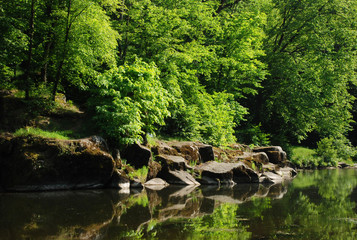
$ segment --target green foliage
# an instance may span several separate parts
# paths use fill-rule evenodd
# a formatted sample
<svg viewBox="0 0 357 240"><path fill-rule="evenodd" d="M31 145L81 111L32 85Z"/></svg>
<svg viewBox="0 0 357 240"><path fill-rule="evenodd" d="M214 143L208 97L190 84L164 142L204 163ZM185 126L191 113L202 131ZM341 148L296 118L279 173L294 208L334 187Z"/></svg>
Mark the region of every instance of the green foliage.
<svg viewBox="0 0 357 240"><path fill-rule="evenodd" d="M261 128L261 124L257 124L259 125L244 127L246 128L238 129L236 132L237 138L239 142L247 144L252 144L255 146L266 146L270 144L270 134L266 133L263 132Z"/></svg>
<svg viewBox="0 0 357 240"><path fill-rule="evenodd" d="M349 141L344 137L331 137L329 138L324 138L317 143L317 149L314 150L303 147L293 147L292 152L291 161L299 166L304 168L324 166L337 166L337 162L343 162L352 163L352 159L356 156L357 152L355 147L353 147Z"/></svg>
<svg viewBox="0 0 357 240"><path fill-rule="evenodd" d="M69 131L55 131L55 132L43 130L38 128L26 127L27 128L22 128L15 131L14 135L17 136L38 136L46 138L51 138L67 140L70 138L66 136L71 133L67 132Z"/></svg>
<svg viewBox="0 0 357 240"><path fill-rule="evenodd" d="M122 21L118 21L116 25L124 37L119 41L120 58L124 62L132 62L138 55L145 61L154 61L161 71L160 78L164 88L169 92L172 101L169 107L172 116L166 120L167 126L161 129L164 134L187 139L199 140L218 145L224 145L235 140L233 127L237 125L248 112L237 100L256 93L265 74L265 66L258 58L263 55L262 44L264 34L261 28L265 21L264 14L255 11L252 6L242 6L239 11L223 12L216 14L217 2L213 1L202 2L191 0L186 0L170 4L164 1L140 0L142 1L129 1L128 9L123 16Z"/></svg>
<svg viewBox="0 0 357 240"><path fill-rule="evenodd" d="M346 135L351 128L353 104L355 98L357 58L356 1L342 0L310 0L304 1L286 0L221 1L171 0L87 0L31 1L16 0L0 2L0 88L26 90L25 97L55 99L56 93L66 94L68 98L86 102L91 93L95 93L90 102L97 124L105 135L118 144L126 144L144 140L147 133L169 136L182 139L198 140L216 145L225 145L237 140L256 145L278 144L282 145L297 144L315 131L321 139L329 136ZM33 113L54 111L58 107L30 103ZM326 140L321 140L321 148L333 149ZM323 156L320 161L332 165L335 161ZM305 159L303 164L320 164Z"/></svg>
<svg viewBox="0 0 357 240"><path fill-rule="evenodd" d="M134 179L135 178L139 179L140 182L143 183L147 180L146 179L148 172L148 167L144 166L141 168L133 171L128 174L130 178L130 179Z"/></svg>
<svg viewBox="0 0 357 240"><path fill-rule="evenodd" d="M317 147L316 152L317 156L321 159L322 165L333 166L337 166L338 162L342 161L346 162L346 161L350 162L352 157L353 158L356 156L357 152L355 147L351 146L351 144L347 138L343 137L331 137L327 138L324 138L317 143Z"/></svg>
<svg viewBox="0 0 357 240"><path fill-rule="evenodd" d="M356 53L356 33L355 24L356 2L352 1L328 1L324 0L312 1L282 1L276 0L265 6L268 16L268 24L266 30L268 36L265 41L266 56L264 61L268 64L269 75L263 83L264 89L261 93L261 98L259 102L261 106L256 113L264 128L270 131L275 141L288 141L293 143L304 139L310 131L316 130L323 136L345 134L351 121L351 104L354 98L349 94L348 90L356 81L356 63L355 59Z"/></svg>
<svg viewBox="0 0 357 240"><path fill-rule="evenodd" d="M95 120L104 133L109 137L113 139L119 144L127 144L142 140L142 135L154 132L157 125L163 125L165 117L169 116L170 113L167 108L169 103L167 92L162 86L158 76L159 72L157 68L154 64L148 64L138 60L134 64L121 66L117 71L111 71L99 77L96 83L98 87L95 97L91 100L91 105L95 107L96 113Z"/></svg>
<svg viewBox="0 0 357 240"><path fill-rule="evenodd" d="M247 231L246 227L237 219L236 212L238 208L238 205L230 204L226 203L219 206L220 207L215 208L214 212L210 215L193 219L189 219L190 225L186 225L186 229L190 231L190 238L195 239L250 239L251 233Z"/></svg>

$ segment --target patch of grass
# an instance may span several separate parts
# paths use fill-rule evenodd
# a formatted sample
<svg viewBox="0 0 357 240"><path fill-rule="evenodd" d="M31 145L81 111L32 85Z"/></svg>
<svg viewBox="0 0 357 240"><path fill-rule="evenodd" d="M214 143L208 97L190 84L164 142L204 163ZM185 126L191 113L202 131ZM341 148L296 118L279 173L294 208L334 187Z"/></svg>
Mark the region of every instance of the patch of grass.
<svg viewBox="0 0 357 240"><path fill-rule="evenodd" d="M148 167L144 166L142 168L129 172L128 175L130 178L130 179L134 179L135 178L139 179L140 182L143 183L147 180L146 179L148 172Z"/></svg>
<svg viewBox="0 0 357 240"><path fill-rule="evenodd" d="M38 136L46 138L53 138L58 139L67 140L70 138L66 135L69 135L69 132L65 131L58 132L60 131L52 132L43 130L38 128L26 127L25 128L21 128L15 131L14 135L17 136L27 136L31 135L34 136Z"/></svg>
<svg viewBox="0 0 357 240"><path fill-rule="evenodd" d="M319 164L320 159L316 156L316 152L315 150L304 147L292 147L291 152L291 161L295 164L301 167L317 167Z"/></svg>

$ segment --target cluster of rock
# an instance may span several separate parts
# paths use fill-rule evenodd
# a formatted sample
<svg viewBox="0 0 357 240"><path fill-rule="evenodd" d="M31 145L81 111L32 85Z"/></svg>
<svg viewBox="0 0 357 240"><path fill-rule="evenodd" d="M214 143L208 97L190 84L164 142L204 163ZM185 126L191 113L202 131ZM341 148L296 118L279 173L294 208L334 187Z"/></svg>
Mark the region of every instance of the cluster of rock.
<svg viewBox="0 0 357 240"><path fill-rule="evenodd" d="M126 163L136 169L146 166L149 170L145 183L129 179L123 170L119 152L117 150L111 155L105 142L101 137L94 136L89 138L76 140L57 140L31 136L21 137L16 137L10 134L1 134L0 139L0 190L7 191L35 191L69 189L113 188L126 189L130 187L142 187L142 183L147 187L164 187L170 184L187 185L233 185L241 183L276 183L295 176L296 172L290 165L286 158L286 153L279 147L264 147L251 150L246 146L236 145L224 150L200 143L194 142L159 142L151 148L136 144L127 147L121 154Z"/></svg>

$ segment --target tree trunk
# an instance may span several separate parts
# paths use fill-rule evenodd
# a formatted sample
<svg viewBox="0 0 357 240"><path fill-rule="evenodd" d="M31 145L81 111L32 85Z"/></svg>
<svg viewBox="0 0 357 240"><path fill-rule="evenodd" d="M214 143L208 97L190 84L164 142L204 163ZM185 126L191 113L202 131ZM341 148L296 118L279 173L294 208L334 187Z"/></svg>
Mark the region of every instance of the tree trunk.
<svg viewBox="0 0 357 240"><path fill-rule="evenodd" d="M31 13L29 21L29 34L28 32L29 40L29 44L28 57L25 72L25 76L24 78L25 82L24 87L25 85L25 99L29 99L30 92L31 80L32 80L30 75L31 71L32 60L33 50L34 29L34 25L35 5L35 1L37 0L32 0L31 3Z"/></svg>
<svg viewBox="0 0 357 240"><path fill-rule="evenodd" d="M53 43L53 39L52 38L54 33L53 32L54 27L55 27L53 22L52 21L51 27L47 34L47 39L45 42L45 43L44 61L41 72L41 76L42 82L47 83L48 71L48 67L50 52ZM52 10L52 1L48 2L47 1L46 10L46 18L50 20L52 16L51 16L53 11Z"/></svg>
<svg viewBox="0 0 357 240"><path fill-rule="evenodd" d="M64 45L62 54L62 58L59 63L57 68L54 85L52 93L52 100L55 101L55 98L58 86L60 82L61 77L61 73L64 63L67 53L67 48L69 37L70 27L71 29L70 14L71 10L72 0L69 0L68 3L67 15L66 24L66 30L65 34Z"/></svg>

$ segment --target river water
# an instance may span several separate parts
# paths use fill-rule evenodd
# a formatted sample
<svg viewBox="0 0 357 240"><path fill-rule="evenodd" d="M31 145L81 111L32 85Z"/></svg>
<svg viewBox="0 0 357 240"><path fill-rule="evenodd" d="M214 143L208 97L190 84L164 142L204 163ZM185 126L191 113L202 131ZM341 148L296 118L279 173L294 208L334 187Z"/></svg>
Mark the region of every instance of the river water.
<svg viewBox="0 0 357 240"><path fill-rule="evenodd" d="M67 191L36 193L0 193L0 240L37 239L144 239L231 239L344 239L357 239L357 169L338 169L300 172L293 181L275 185L237 185L233 188L223 187L170 187L160 190L147 189L130 193L110 190L86 191Z"/></svg>

